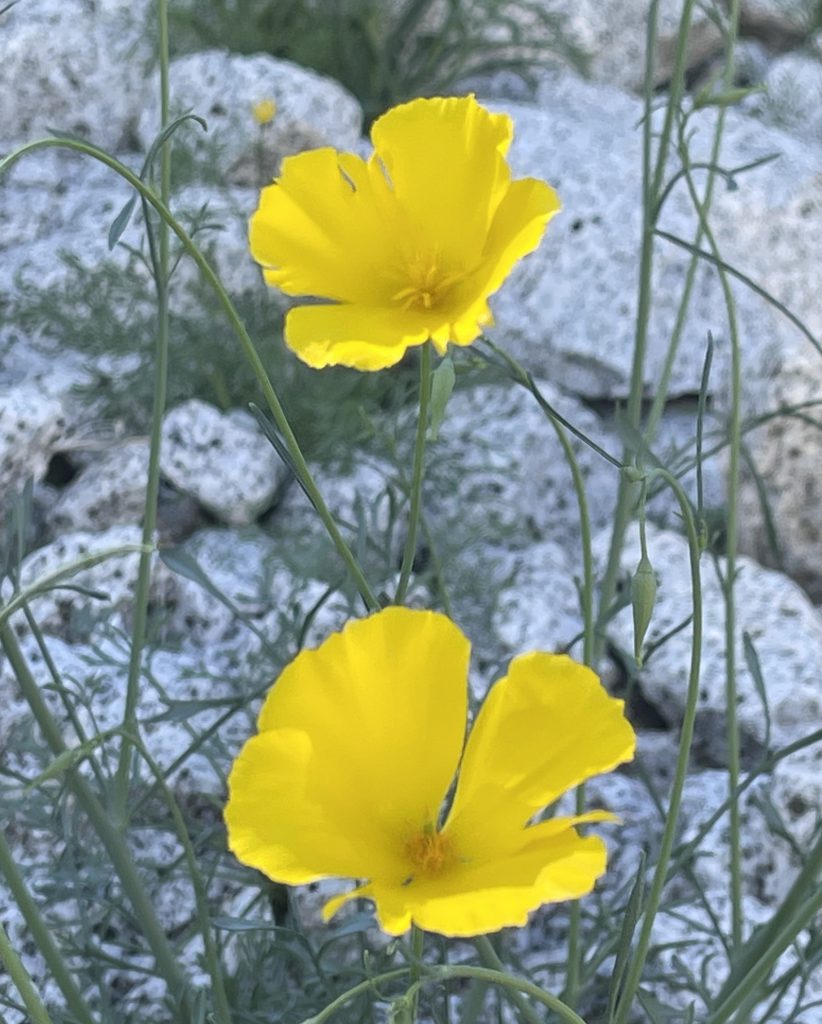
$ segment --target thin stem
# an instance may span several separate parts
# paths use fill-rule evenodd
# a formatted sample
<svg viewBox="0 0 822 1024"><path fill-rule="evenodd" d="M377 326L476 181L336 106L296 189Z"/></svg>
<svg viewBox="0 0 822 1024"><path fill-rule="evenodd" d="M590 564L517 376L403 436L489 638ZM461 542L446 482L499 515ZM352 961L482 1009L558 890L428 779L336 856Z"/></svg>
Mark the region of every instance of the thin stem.
<svg viewBox="0 0 822 1024"><path fill-rule="evenodd" d="M412 985L408 995L410 1002L410 1010L411 1024L416 1024L417 1019L419 987L424 948L425 932L416 925L412 925L411 944L411 957L410 973Z"/></svg>
<svg viewBox="0 0 822 1024"><path fill-rule="evenodd" d="M119 879L156 961L157 970L165 979L170 993L177 1002L177 1015L182 1024L188 1024L192 1010L189 982L181 970L147 893L140 878L124 838L111 822L108 813L81 775L75 769L66 772L66 782L97 833L111 860L112 866ZM7 624L0 627L0 641L23 694L54 756L59 756L68 749L63 740L60 728L49 710L21 651L13 631Z"/></svg>
<svg viewBox="0 0 822 1024"><path fill-rule="evenodd" d="M24 920L38 951L42 955L72 1014L80 1024L94 1024L93 1018L79 990L75 984L73 976L52 936L51 930L44 920L28 889L25 881L17 866L12 852L2 831L0 831L0 874L4 879Z"/></svg>
<svg viewBox="0 0 822 1024"><path fill-rule="evenodd" d="M340 1009L349 1002L361 995L375 990L378 985L404 977L410 972L408 966L391 970L367 979L349 989L336 998L318 1013L310 1018L306 1018L301 1024L322 1024L329 1019Z"/></svg>
<svg viewBox="0 0 822 1024"><path fill-rule="evenodd" d="M272 383L236 308L215 271L193 240L153 190L126 166L106 152L91 144L79 140L60 138L46 138L22 146L0 160L0 175L23 156L41 149L55 147L66 148L92 157L111 169L135 188L141 197L152 206L180 241L184 250L192 259L217 298L238 339L241 348L260 387L272 416L281 434L292 461L295 474L317 512L367 607L373 611L380 609L380 602L368 583L356 559L341 534L315 482Z"/></svg>
<svg viewBox="0 0 822 1024"><path fill-rule="evenodd" d="M653 1L649 15L646 48L642 172L643 214L636 324L627 413L630 422L636 429L640 428L645 366L652 293L654 236L656 227L657 205L667 163L670 135L684 87L687 49L690 35L690 26L695 0L684 0L679 26L673 74L655 165L652 169L652 145L653 58L658 10L658 0ZM623 474L619 483L608 557L601 584L597 623L597 657L602 653L606 623L614 600L625 533L637 495L636 485Z"/></svg>
<svg viewBox="0 0 822 1024"><path fill-rule="evenodd" d="M666 403L675 360L685 325L699 260L697 253L692 251L674 327L652 404L645 423L644 435L647 442L651 445ZM689 165L691 171L698 167L707 167L708 173L702 204L706 217L711 209L718 168L719 158L727 107L721 106L718 114L710 159L707 164L697 163ZM671 180L657 203L657 217L668 191L686 174L683 167ZM698 249L703 237L703 228L700 220L693 244L694 251ZM733 60L733 47L728 50L724 74L727 81L729 65ZM747 170L747 164L733 170L740 172Z"/></svg>
<svg viewBox="0 0 822 1024"><path fill-rule="evenodd" d="M810 343L819 355L822 355L822 341L816 337L807 325L783 303L755 281L736 267L716 258L711 252L701 249L694 249L693 245L685 240L660 228L655 228L655 235L673 244L690 252L694 252L701 260L721 268L724 272L742 282L747 288L781 313Z"/></svg>
<svg viewBox="0 0 822 1024"><path fill-rule="evenodd" d="M722 585L725 608L725 699L727 759L729 794L735 793L739 785L740 767L740 738L737 714L736 655L736 627L735 588L738 539L738 495L740 480L740 457L742 433L741 414L742 371L741 356L735 302L726 273L719 267L718 272L726 306L731 346L731 392L729 422L729 456L727 493L726 544L726 570ZM741 842L741 815L739 801L731 800L729 810L729 840L731 927L732 947L737 948L743 941ZM713 254L718 259L719 253L716 241L699 198L686 161L685 179L703 231ZM738 0L734 0L733 13L738 19Z"/></svg>
<svg viewBox="0 0 822 1024"><path fill-rule="evenodd" d="M649 950L654 921L667 877L667 870L673 847L689 760L698 703L702 639L702 597L700 563L701 548L696 524L687 496L674 476L662 469L655 469L649 475L663 478L677 498L686 528L689 548L693 613L693 632L688 687L676 767L659 854L644 913L636 950L628 968L613 1024L626 1024Z"/></svg>
<svg viewBox="0 0 822 1024"><path fill-rule="evenodd" d="M485 966L498 972L504 972L505 968L488 937L483 935L474 939L474 944ZM518 991L510 991L508 995L512 1004L516 1007L521 1016L530 1024L543 1024L542 1018L530 1005Z"/></svg>
<svg viewBox="0 0 822 1024"><path fill-rule="evenodd" d="M510 992L518 992L528 996L550 1009L566 1024L585 1024L584 1020L561 1000L533 983L523 979L513 977L502 971L487 968L456 965L450 965L426 969L426 980L440 983L461 978L472 978L488 982L504 988Z"/></svg>
<svg viewBox="0 0 822 1024"><path fill-rule="evenodd" d="M414 452L410 499L410 508L407 537L401 566L399 582L395 597L395 603L399 605L403 604L406 596L415 557L422 499L425 448L428 425L428 413L432 384L431 359L431 343L425 343L422 347L420 357L419 412Z"/></svg>
<svg viewBox="0 0 822 1024"><path fill-rule="evenodd" d="M149 457L143 518L142 541L145 546L151 545L156 525L160 472L160 454L163 418L167 402L169 350L169 226L161 220L157 229L158 247L157 263L154 268L158 315ZM121 744L114 784L113 800L115 820L122 826L127 818L129 780L133 751L128 735L138 732L137 713L143 650L146 636L152 565L152 555L144 550L140 558L134 603L133 622L123 718L124 733ZM159 31L160 101L160 133L164 132L169 122L169 38L167 0L156 0ZM171 179L171 142L167 139L161 148L160 199L167 208L170 203Z"/></svg>
<svg viewBox="0 0 822 1024"><path fill-rule="evenodd" d="M31 1019L31 1024L53 1024L51 1019L30 977L18 955L12 946L5 930L0 921L0 961L17 989L28 1014Z"/></svg>

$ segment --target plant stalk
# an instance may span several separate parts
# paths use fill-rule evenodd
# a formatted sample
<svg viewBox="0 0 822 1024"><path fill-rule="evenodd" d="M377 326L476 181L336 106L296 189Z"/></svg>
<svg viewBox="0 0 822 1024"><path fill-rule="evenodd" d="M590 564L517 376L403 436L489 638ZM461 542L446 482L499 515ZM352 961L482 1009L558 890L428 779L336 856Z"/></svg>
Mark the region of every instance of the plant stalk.
<svg viewBox="0 0 822 1024"><path fill-rule="evenodd" d="M422 502L425 448L428 425L428 414L432 385L431 358L431 343L427 342L421 346L420 361L419 412L414 451L408 529L395 600L396 605L402 605L405 600L416 553L417 540Z"/></svg>
<svg viewBox="0 0 822 1024"><path fill-rule="evenodd" d="M30 1018L31 1024L53 1024L51 1019L41 998L22 962L13 947L3 926L0 921L0 961L17 989Z"/></svg>
<svg viewBox="0 0 822 1024"><path fill-rule="evenodd" d="M656 469L649 475L657 475L667 482L677 498L686 528L689 548L693 613L693 632L687 696L676 767L659 854L648 897L636 949L626 972L625 979L612 1024L626 1024L649 950L654 920L659 907L675 838L693 736L698 703L703 629L700 561L701 549L697 527L687 496L675 478L665 470Z"/></svg>

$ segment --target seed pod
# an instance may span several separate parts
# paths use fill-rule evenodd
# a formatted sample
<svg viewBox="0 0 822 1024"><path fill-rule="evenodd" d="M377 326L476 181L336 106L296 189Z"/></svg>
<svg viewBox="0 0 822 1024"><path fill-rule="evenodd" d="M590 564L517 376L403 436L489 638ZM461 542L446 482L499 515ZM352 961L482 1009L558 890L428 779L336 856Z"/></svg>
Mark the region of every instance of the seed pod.
<svg viewBox="0 0 822 1024"><path fill-rule="evenodd" d="M646 632L650 623L655 602L657 589L657 581L653 567L647 555L643 554L638 564L631 582L631 595L634 630L634 655L638 666L642 667L642 647Z"/></svg>

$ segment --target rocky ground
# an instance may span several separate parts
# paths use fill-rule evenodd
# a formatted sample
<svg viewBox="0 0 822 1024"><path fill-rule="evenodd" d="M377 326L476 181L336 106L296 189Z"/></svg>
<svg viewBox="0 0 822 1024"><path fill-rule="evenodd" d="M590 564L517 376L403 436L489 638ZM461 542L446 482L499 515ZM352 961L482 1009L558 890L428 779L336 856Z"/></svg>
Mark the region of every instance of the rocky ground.
<svg viewBox="0 0 822 1024"><path fill-rule="evenodd" d="M247 410L184 392L163 418L162 487L152 597L151 645L140 711L153 755L185 799L218 813L228 763L251 726L255 700L298 643L313 643L359 610L309 504ZM33 482L23 586L77 558L139 541L148 448L147 434L115 416L96 393L140 356L80 352L65 342L90 307L76 280L126 283L130 303L112 311L122 333L154 308L137 217L110 251L108 228L129 197L128 187L99 164L49 149L18 162L0 183L0 500L7 511L28 480ZM641 218L641 76L646 3L548 0L591 61L588 81L560 66L542 75L535 97L510 99L507 78L477 84L481 98L514 118L513 169L551 181L565 205L538 251L522 263L496 297L494 339L534 372L547 399L573 424L614 455L622 449L613 413L628 391L635 319ZM444 578L455 617L473 639L478 695L512 654L529 647L572 647L579 633L579 526L570 478L556 435L529 394L508 381L463 368L438 439L430 446L426 514L431 533L420 549L416 594L423 604ZM745 418L820 399L822 318L818 284L822 228L822 37L808 30L814 5L797 0L746 0L738 52L739 83L768 87L727 112L721 166L729 171L775 154L774 160L718 181L711 218L722 257L773 298L734 282L743 361ZM811 409L801 415L780 415L747 434L737 592L740 719L746 768L822 726L821 513L818 424ZM338 84L287 62L208 51L176 59L170 75L175 111L191 110L208 120L209 132L186 128L192 168L174 196L174 208L221 226L203 235L231 295L277 310L246 250L245 220L282 156L315 145L361 149L361 109ZM158 111L145 6L117 2L29 0L0 16L0 154L54 127L92 138L135 168L156 134ZM613 841L612 893L630 883L640 849L653 847L661 819L652 794L665 791L684 704L690 642L687 625L656 650L640 672L633 665L630 610L614 618L605 677L619 689L630 679L641 740L636 766L593 786L593 799L626 819ZM133 551L100 563L30 605L87 728L100 731L119 723L137 559ZM317 481L348 537L359 546L376 588L390 590L402 549L408 441L388 442L396 424L386 415L336 457L316 461ZM818 745L779 761L745 796L745 898L748 927L766 918L787 888L822 808ZM696 407L709 333L715 344L709 396L708 438L721 440L728 397L730 346L722 289L713 269L700 266L655 450L663 463L694 453ZM706 634L696 740L684 811L683 842L692 837L723 800L723 557L703 559ZM659 942L695 941L694 962L711 962L710 989L725 972L690 893L697 887L722 918L726 909L725 818L704 838L690 885L678 881L658 926ZM660 589L648 642L664 637L691 614L687 553L674 503L662 493L649 506L649 546ZM659 239L645 388L652 401L679 303L688 253ZM29 770L28 715L9 665L0 661L0 749L5 770ZM589 496L598 570L604 563L617 479L610 464L574 438ZM716 22L702 11L696 17L689 53L691 83L710 82L722 49ZM202 309L193 267L183 262L174 281L179 344ZM668 234L692 242L698 224L681 181L667 198L660 225ZM56 713L63 708L37 637L19 614L14 626ZM17 823L20 857L43 885L54 855L22 821ZM720 451L703 463L705 503L721 525L726 467ZM679 4L663 2L660 13L659 88L670 74ZM156 889L171 931L190 910L176 876ZM692 160L707 161L717 107L693 116ZM178 849L146 834L138 853L150 867L175 861ZM14 941L24 936L15 905L0 885L0 917ZM217 893L230 914L255 892L236 880ZM266 97L276 100L277 117L262 130L250 110ZM638 539L630 529L622 567L629 574L638 560ZM51 296L60 296L61 316L29 315ZM150 983L131 991L131 1006L153 1005ZM551 935L552 920L538 917L530 934ZM210 727L209 740L189 755L192 737ZM822 1022L818 1006L802 1015L803 1024ZM659 974L677 974L660 952Z"/></svg>

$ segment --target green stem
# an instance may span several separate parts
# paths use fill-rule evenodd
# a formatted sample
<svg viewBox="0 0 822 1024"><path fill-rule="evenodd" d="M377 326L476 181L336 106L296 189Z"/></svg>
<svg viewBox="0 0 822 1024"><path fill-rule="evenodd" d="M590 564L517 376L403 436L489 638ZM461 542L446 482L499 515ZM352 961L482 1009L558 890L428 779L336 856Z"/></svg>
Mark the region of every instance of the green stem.
<svg viewBox="0 0 822 1024"><path fill-rule="evenodd" d="M412 924L411 945L411 956L410 973L412 985L409 991L411 1022L416 1024L418 1008L419 985L422 973L422 962L425 934L418 926Z"/></svg>
<svg viewBox="0 0 822 1024"><path fill-rule="evenodd" d="M408 529L400 573L400 577L395 599L397 605L403 604L406 596L415 557L422 499L425 447L428 428L428 412L432 383L431 360L431 343L425 343L422 347L420 358L419 413L414 451Z"/></svg>
<svg viewBox="0 0 822 1024"><path fill-rule="evenodd" d="M510 991L524 994L552 1010L566 1024L585 1024L584 1020L559 999L531 982L510 976L503 971L488 968L452 965L422 968L422 983L443 983L464 978L476 979L500 986ZM317 1014L303 1021L302 1024L323 1024L346 1004L361 995L373 990L382 983L400 978L408 973L409 968L399 968L368 979L343 993Z"/></svg>
<svg viewBox="0 0 822 1024"><path fill-rule="evenodd" d="M66 774L66 782L91 823L107 852L114 870L120 881L155 959L158 973L162 975L172 996L178 1002L178 1017L182 1024L188 1024L192 1010L189 982L177 963L174 954L140 878L124 838L111 822L109 814L78 771L70 770ZM7 624L0 627L0 641L23 694L55 758L65 753L67 748L58 725L47 706L21 651L13 631Z"/></svg>
<svg viewBox="0 0 822 1024"><path fill-rule="evenodd" d="M80 1024L94 1024L93 1018L79 990L75 984L73 976L53 938L51 931L41 915L16 864L13 854L2 831L0 831L0 874L4 879L13 898L25 921L30 935L64 997L67 1007Z"/></svg>
<svg viewBox="0 0 822 1024"><path fill-rule="evenodd" d="M737 715L736 618L735 597L736 565L738 542L738 495L740 480L740 457L742 433L741 406L742 378L741 353L734 297L726 273L718 266L718 272L727 312L731 349L731 400L729 422L729 456L727 494L726 548L726 569L722 585L725 608L725 679L726 733L729 794L735 793L739 785L740 767L740 738ZM732 948L740 947L743 937L741 843L741 815L739 801L731 800L729 810L729 841L731 924ZM712 253L719 260L718 247L686 163L685 179L702 228ZM738 1L733 8L738 18ZM686 143L681 139L681 148Z"/></svg>
<svg viewBox="0 0 822 1024"><path fill-rule="evenodd" d="M658 9L658 1L654 0L649 16L646 48L642 172L643 213L636 325L627 412L631 425L640 429L645 366L652 293L654 237L656 224L657 204L667 163L670 135L684 87L687 49L695 0L684 0L678 33L673 75L654 169L652 163L653 116L652 112L653 90L654 49ZM636 486L623 475L619 483L608 557L600 589L596 636L596 657L601 656L607 622L615 596L625 534L637 496Z"/></svg>
<svg viewBox="0 0 822 1024"><path fill-rule="evenodd" d="M1 921L0 924L0 960L18 991L28 1014L31 1019L31 1024L53 1024L51 1019L25 967L10 942Z"/></svg>
<svg viewBox="0 0 822 1024"><path fill-rule="evenodd" d="M499 972L504 972L505 968L488 937L483 935L474 939L474 945L486 967ZM530 1005L518 991L512 991L508 993L511 1002L528 1024L543 1024L542 1018Z"/></svg>
<svg viewBox="0 0 822 1024"><path fill-rule="evenodd" d="M679 305L676 320L652 404L645 423L644 436L648 444L652 443L668 397L671 376L686 322L692 292L699 263L699 256L693 251L688 265L685 283ZM708 173L702 204L706 217L711 208L726 114L726 107L721 107L717 117L710 159L707 165ZM694 249L699 249L703 236L703 229L700 221L693 243ZM657 217L661 205L664 200L664 194L658 201ZM676 180L683 175L683 170L672 180ZM732 60L732 48L728 59ZM690 165L692 169L698 165ZM726 77L728 67L726 62Z"/></svg>
<svg viewBox="0 0 822 1024"><path fill-rule="evenodd" d="M169 227L162 219L158 228L158 261L154 268L158 314L149 458L143 519L142 540L144 546L151 546L156 525L160 472L160 454L163 418L167 402L169 350ZM138 733L137 713L143 650L146 636L152 565L152 555L144 550L140 558L134 604L134 613L123 717L124 733L119 754L113 797L115 821L123 827L127 819L129 780L133 751L128 735ZM167 0L156 0L159 32L160 98L160 133L164 132L169 122L169 38ZM171 142L167 140L161 147L160 199L167 208L170 203L171 181Z"/></svg>
<svg viewBox="0 0 822 1024"><path fill-rule="evenodd" d="M654 921L660 902L675 838L694 730L699 693L699 683L702 643L702 598L700 564L701 548L696 524L687 496L675 478L665 470L658 469L649 474L659 476L667 482L677 498L686 528L689 547L693 612L693 633L687 694L676 767L659 855L649 893L635 953L627 970L623 987L612 1024L626 1024L649 950Z"/></svg>
<svg viewBox="0 0 822 1024"><path fill-rule="evenodd" d="M335 999L314 1016L305 1019L301 1024L322 1024L329 1019L346 1004L359 996L375 990L377 986L390 981L396 980L407 975L409 971L408 967L394 969L368 979L347 990Z"/></svg>
<svg viewBox="0 0 822 1024"><path fill-rule="evenodd" d="M426 980L439 983L462 978L476 979L500 986L512 993L517 992L528 996L551 1010L566 1024L585 1024L584 1020L560 999L531 982L513 977L502 971L480 967L449 965L427 969Z"/></svg>
<svg viewBox="0 0 822 1024"><path fill-rule="evenodd" d="M237 337L242 350L261 389L270 412L282 435L293 464L294 471L327 531L369 610L379 610L380 602L368 583L356 559L340 533L318 489L270 379L249 335L231 299L211 265L186 231L152 189L124 164L92 144L73 139L47 138L25 144L0 160L0 175L25 155L45 148L60 147L88 155L111 169L131 185L146 202L151 205L180 241L185 252L193 261L214 293Z"/></svg>

